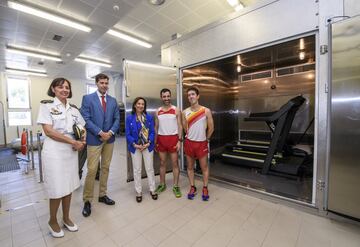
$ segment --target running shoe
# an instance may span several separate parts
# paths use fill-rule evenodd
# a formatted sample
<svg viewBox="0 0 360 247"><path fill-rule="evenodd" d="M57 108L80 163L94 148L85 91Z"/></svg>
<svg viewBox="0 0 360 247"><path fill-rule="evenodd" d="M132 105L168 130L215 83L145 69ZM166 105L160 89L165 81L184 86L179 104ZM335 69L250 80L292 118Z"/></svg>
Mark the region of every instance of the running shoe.
<svg viewBox="0 0 360 247"><path fill-rule="evenodd" d="M154 191L159 194L160 193L165 191L166 189L166 184L159 184L156 190Z"/></svg>
<svg viewBox="0 0 360 247"><path fill-rule="evenodd" d="M182 195L181 190L180 192L180 187L178 186L173 186L173 191L175 195L176 198L180 198Z"/></svg>
<svg viewBox="0 0 360 247"><path fill-rule="evenodd" d="M204 186L202 190L202 200L204 201L208 201L209 199L209 195L208 188Z"/></svg>
<svg viewBox="0 0 360 247"><path fill-rule="evenodd" d="M188 199L193 200L196 194L197 194L197 190L195 186L191 186L190 190L188 194Z"/></svg>

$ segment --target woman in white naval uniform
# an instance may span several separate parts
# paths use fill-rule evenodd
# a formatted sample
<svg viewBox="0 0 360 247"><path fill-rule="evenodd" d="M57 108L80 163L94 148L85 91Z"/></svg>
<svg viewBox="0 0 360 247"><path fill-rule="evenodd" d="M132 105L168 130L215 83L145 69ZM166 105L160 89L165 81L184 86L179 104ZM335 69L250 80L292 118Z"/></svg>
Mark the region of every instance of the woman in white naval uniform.
<svg viewBox="0 0 360 247"><path fill-rule="evenodd" d="M41 101L37 123L42 125L43 130L46 135L44 142L42 153L42 157L44 170L44 179L49 198L50 210L49 230L53 237L63 237L64 233L57 221L57 212L61 201L62 204L63 216L64 227L70 231L78 231L78 226L71 221L69 215L71 198L72 192L80 186L78 171L78 151L83 149L85 145L85 139L81 140L75 140L73 133L73 124L84 126L85 122L77 108L69 103L67 99L72 97L71 86L70 82L64 78L57 78L52 81L47 93L50 97L54 97L54 100L45 100Z"/></svg>

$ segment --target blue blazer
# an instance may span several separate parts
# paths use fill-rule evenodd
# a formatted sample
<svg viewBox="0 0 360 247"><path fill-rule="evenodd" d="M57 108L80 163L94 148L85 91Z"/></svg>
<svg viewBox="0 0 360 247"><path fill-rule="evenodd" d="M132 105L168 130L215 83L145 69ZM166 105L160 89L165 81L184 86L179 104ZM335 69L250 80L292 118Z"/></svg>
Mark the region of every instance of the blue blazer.
<svg viewBox="0 0 360 247"><path fill-rule="evenodd" d="M141 130L141 123L136 121L136 114L132 114L127 116L125 130L128 148L128 149L131 153L135 153L136 150L132 144L137 143L140 130ZM149 130L149 137L150 145L148 148L149 152L153 151L154 147L155 132L154 127L154 121L152 116L148 114L146 114L146 126Z"/></svg>
<svg viewBox="0 0 360 247"><path fill-rule="evenodd" d="M83 96L82 103L80 111L86 123L87 136L86 141L88 145L97 146L103 143L102 142L99 135L100 131L107 132L110 130L115 134L118 132L120 124L120 114L117 102L115 98L110 96L106 93L106 112L104 113L100 100L96 92L88 95ZM106 143L113 143L115 140L115 136L112 136Z"/></svg>

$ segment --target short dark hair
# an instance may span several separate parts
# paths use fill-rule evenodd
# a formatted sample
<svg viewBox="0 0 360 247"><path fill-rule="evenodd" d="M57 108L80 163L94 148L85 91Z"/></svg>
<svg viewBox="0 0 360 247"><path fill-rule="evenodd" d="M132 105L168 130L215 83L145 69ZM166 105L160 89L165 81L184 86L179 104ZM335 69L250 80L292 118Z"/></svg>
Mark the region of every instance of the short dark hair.
<svg viewBox="0 0 360 247"><path fill-rule="evenodd" d="M194 91L198 96L200 94L199 89L193 86L189 87L186 91L187 94L189 91Z"/></svg>
<svg viewBox="0 0 360 247"><path fill-rule="evenodd" d="M105 79L109 80L109 78L106 74L100 73L101 74L97 74L95 77L96 84L100 79Z"/></svg>
<svg viewBox="0 0 360 247"><path fill-rule="evenodd" d="M132 114L135 114L136 113L136 109L135 106L139 100L143 100L144 102L144 112L146 115L146 108L147 104L146 100L142 97L138 97L134 99L132 106Z"/></svg>
<svg viewBox="0 0 360 247"><path fill-rule="evenodd" d="M161 97L163 93L169 92L171 96L171 92L170 89L166 88L162 88L164 89L161 89L160 94Z"/></svg>
<svg viewBox="0 0 360 247"><path fill-rule="evenodd" d="M64 78L55 78L50 85L47 92L47 95L51 97L55 97L55 93L52 90L52 88L54 88L58 86L61 86L66 82L64 81L68 82L70 91L68 98L72 98L72 94L71 85L70 81Z"/></svg>

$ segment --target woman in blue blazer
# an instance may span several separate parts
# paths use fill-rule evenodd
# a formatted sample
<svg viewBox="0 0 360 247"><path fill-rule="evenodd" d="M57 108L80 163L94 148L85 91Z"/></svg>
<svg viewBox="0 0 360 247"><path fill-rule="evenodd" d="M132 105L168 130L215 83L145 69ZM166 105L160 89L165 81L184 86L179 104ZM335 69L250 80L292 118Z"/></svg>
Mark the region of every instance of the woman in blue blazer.
<svg viewBox="0 0 360 247"><path fill-rule="evenodd" d="M141 97L137 97L134 101L132 107L132 113L126 119L126 136L128 148L131 154L133 167L133 171L136 194L136 200L139 204L142 200L142 188L141 184L142 164L142 159L144 159L144 165L146 170L150 192L152 199L157 200L157 195L155 191L155 178L153 164L153 155L155 134L153 117L146 113L146 100Z"/></svg>

